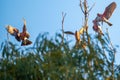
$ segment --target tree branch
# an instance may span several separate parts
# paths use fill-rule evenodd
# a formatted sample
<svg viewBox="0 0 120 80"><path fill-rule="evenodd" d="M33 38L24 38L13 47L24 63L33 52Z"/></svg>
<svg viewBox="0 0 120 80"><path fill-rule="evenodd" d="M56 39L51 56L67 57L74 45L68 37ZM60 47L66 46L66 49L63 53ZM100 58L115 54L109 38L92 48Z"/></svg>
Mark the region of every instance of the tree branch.
<svg viewBox="0 0 120 80"><path fill-rule="evenodd" d="M88 13L90 12L95 5L95 2L90 9L89 8Z"/></svg>
<svg viewBox="0 0 120 80"><path fill-rule="evenodd" d="M62 11L62 36L63 34L62 41L62 45L64 41L64 21L66 14L65 12L65 15Z"/></svg>
<svg viewBox="0 0 120 80"><path fill-rule="evenodd" d="M83 13L84 14L85 13L82 6L82 1L80 0L80 6L81 10Z"/></svg>
<svg viewBox="0 0 120 80"><path fill-rule="evenodd" d="M114 67L115 58L116 50L115 52L114 47L112 43L109 35L108 28L106 30L108 38L110 42L110 44L112 48L110 48L113 52L114 57L113 55L112 67L112 77L113 79L111 80L114 80L114 70L115 72Z"/></svg>

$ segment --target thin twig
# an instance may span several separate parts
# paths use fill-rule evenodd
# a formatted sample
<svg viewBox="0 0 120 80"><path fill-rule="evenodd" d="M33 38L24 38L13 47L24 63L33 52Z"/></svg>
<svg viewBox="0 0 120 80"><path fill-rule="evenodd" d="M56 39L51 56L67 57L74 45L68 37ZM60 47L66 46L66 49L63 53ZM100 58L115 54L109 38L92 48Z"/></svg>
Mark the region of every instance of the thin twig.
<svg viewBox="0 0 120 80"><path fill-rule="evenodd" d="M95 2L90 9L89 8L88 13L90 12L95 5Z"/></svg>
<svg viewBox="0 0 120 80"><path fill-rule="evenodd" d="M80 6L81 10L83 13L84 14L85 13L82 6L82 1L80 0Z"/></svg>
<svg viewBox="0 0 120 80"><path fill-rule="evenodd" d="M88 11L87 2L88 1L84 0L84 11L85 19L85 23L87 21L87 17Z"/></svg>
<svg viewBox="0 0 120 80"><path fill-rule="evenodd" d="M107 31L108 39L110 40L110 44L115 54L113 43L112 45L112 43L109 35L108 28L105 30Z"/></svg>
<svg viewBox="0 0 120 80"><path fill-rule="evenodd" d="M7 31L7 51L9 48L9 33Z"/></svg>
<svg viewBox="0 0 120 80"><path fill-rule="evenodd" d="M7 40L5 46L6 44L6 48L9 52L9 33L7 31ZM5 80L6 80L6 65L5 67ZM8 52L6 58L7 56L7 60L9 56Z"/></svg>
<svg viewBox="0 0 120 80"><path fill-rule="evenodd" d="M82 6L82 1L80 0L80 7L82 12L83 12L85 19L84 26L87 32L88 24L87 26L88 20L88 11L87 2L88 1L84 0L83 4L84 3ZM84 9L83 10L83 8L84 8Z"/></svg>
<svg viewBox="0 0 120 80"><path fill-rule="evenodd" d="M113 49L110 48L113 52L114 57L113 55L112 67L112 76L113 80L114 80L114 66L115 58L116 50L115 52L114 47L112 43L109 35L108 28L106 30L108 38L110 42L110 44L112 48Z"/></svg>
<svg viewBox="0 0 120 80"><path fill-rule="evenodd" d="M62 41L62 45L64 42L64 21L66 14L65 12L65 15L62 11L62 36L63 34Z"/></svg>
<svg viewBox="0 0 120 80"><path fill-rule="evenodd" d="M85 20L85 25L84 26L86 30L87 33L88 29L87 31L88 27L88 11L87 2L88 1L84 0L84 10L85 14L84 12Z"/></svg>
<svg viewBox="0 0 120 80"><path fill-rule="evenodd" d="M9 43L9 33L7 31L7 40Z"/></svg>
<svg viewBox="0 0 120 80"><path fill-rule="evenodd" d="M84 0L84 10L86 15L87 13L87 7L88 9L87 5L87 2L88 1Z"/></svg>

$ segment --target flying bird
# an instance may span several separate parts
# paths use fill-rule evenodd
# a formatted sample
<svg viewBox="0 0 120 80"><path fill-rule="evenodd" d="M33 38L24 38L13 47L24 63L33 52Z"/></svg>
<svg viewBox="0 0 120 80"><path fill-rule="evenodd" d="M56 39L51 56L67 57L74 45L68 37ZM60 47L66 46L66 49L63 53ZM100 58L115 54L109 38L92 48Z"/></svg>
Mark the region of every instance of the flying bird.
<svg viewBox="0 0 120 80"><path fill-rule="evenodd" d="M21 46L30 45L32 42L29 40L28 39L30 36L28 32L27 31L26 24L26 20L24 18L24 23L22 32L20 33L18 29L14 27L13 27L10 25L9 24L6 28L8 33L9 33L14 36L16 40L20 42L21 41L22 41Z"/></svg>
<svg viewBox="0 0 120 80"><path fill-rule="evenodd" d="M103 21L101 22L105 22L110 26L112 26L112 22L111 24L108 20L112 15L116 7L116 3L114 2L112 2L112 3L108 5L105 9L104 13L103 14L99 14L98 12L96 19L94 19L98 22Z"/></svg>
<svg viewBox="0 0 120 80"><path fill-rule="evenodd" d="M31 44L32 42L29 40L28 39L30 36L28 32L27 31L26 25L26 21L27 20L23 19L24 23L22 32L18 34L18 41L19 39L22 40L21 46L23 46Z"/></svg>
<svg viewBox="0 0 120 80"><path fill-rule="evenodd" d="M94 23L93 28L95 31L101 31L99 28L100 28L100 26L99 22L103 22L102 23L104 22L108 24L110 26L112 26L112 23L108 21L109 19L112 15L116 7L116 3L114 2L113 2L106 7L104 12L102 13L104 14L100 14L98 13L96 18L95 19L94 21L93 19L93 25ZM99 30L97 30L97 29L98 29Z"/></svg>

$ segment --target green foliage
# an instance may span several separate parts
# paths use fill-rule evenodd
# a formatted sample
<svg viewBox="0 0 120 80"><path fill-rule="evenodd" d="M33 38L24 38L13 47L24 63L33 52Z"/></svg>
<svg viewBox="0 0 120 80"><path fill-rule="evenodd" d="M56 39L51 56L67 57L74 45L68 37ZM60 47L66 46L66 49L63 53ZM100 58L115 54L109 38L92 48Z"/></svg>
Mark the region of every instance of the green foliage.
<svg viewBox="0 0 120 80"><path fill-rule="evenodd" d="M114 52L109 44L110 42L107 36L107 35L102 36L96 35L96 37L92 38L89 34L85 33L84 38L81 43L76 46L69 46L70 42L68 41L64 38L64 43L62 43L63 36L62 38L61 34L56 34L55 39L48 39L48 34L44 33L46 34L39 34L33 46L29 48L23 49L16 45L11 42L5 42L1 44L1 51L2 57L0 60L0 79L3 80L86 80L93 80L100 79L108 80L113 79L113 74L115 79L118 79L120 76L119 68L120 69L119 65L114 66L114 69L113 68L113 58ZM86 48L83 48L82 46L85 42L86 44ZM113 69L114 71L114 73L113 73Z"/></svg>

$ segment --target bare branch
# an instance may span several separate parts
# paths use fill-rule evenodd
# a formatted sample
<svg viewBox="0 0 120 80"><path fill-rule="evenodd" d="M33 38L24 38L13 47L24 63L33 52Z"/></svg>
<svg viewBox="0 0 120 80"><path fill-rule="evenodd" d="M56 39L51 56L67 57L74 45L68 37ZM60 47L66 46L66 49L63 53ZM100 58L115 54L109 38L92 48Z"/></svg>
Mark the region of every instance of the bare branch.
<svg viewBox="0 0 120 80"><path fill-rule="evenodd" d="M64 34L64 21L66 14L65 12L65 15L62 11L62 32L63 36L62 41L63 44Z"/></svg>
<svg viewBox="0 0 120 80"><path fill-rule="evenodd" d="M7 40L9 43L10 38L9 40L9 33L7 31Z"/></svg>
<svg viewBox="0 0 120 80"><path fill-rule="evenodd" d="M7 50L9 50L9 41L10 43L9 33L7 31Z"/></svg>
<svg viewBox="0 0 120 80"><path fill-rule="evenodd" d="M80 0L80 6L81 10L83 13L84 14L85 13L82 6L82 1Z"/></svg>
<svg viewBox="0 0 120 80"><path fill-rule="evenodd" d="M108 38L110 42L111 47L113 47L111 49L113 52L114 57L113 55L112 67L112 77L113 79L111 80L114 80L114 70L115 72L114 67L115 58L116 50L115 52L114 47L110 39L109 32L108 33L108 28L106 29Z"/></svg>
<svg viewBox="0 0 120 80"><path fill-rule="evenodd" d="M111 48L112 46L111 50L115 53L114 47L112 43L109 35L108 28L106 28L107 35L110 42Z"/></svg>
<svg viewBox="0 0 120 80"><path fill-rule="evenodd" d="M90 12L95 5L95 2L90 9L89 8L88 13Z"/></svg>
<svg viewBox="0 0 120 80"><path fill-rule="evenodd" d="M88 1L84 0L84 11L86 15L87 13L87 7L88 9L87 5L87 2Z"/></svg>

